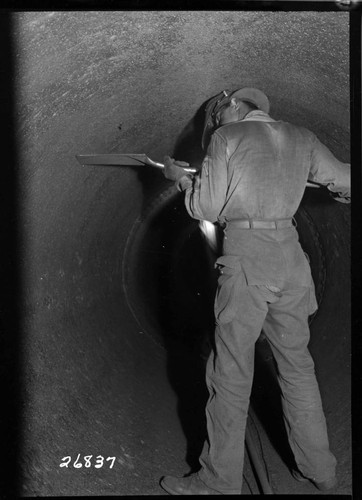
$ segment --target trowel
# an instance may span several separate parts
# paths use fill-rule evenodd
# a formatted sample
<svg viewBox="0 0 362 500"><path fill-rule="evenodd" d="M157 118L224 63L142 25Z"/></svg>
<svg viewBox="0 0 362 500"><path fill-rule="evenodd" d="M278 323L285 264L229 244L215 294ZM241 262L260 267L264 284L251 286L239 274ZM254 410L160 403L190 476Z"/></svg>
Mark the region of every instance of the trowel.
<svg viewBox="0 0 362 500"><path fill-rule="evenodd" d="M83 165L97 165L120 166L134 166L147 165L161 169L164 169L164 164L155 161L151 159L145 154L95 154L91 155L76 155L77 160ZM197 172L197 169L189 167L182 167L186 171L192 173Z"/></svg>
<svg viewBox="0 0 362 500"><path fill-rule="evenodd" d="M84 165L115 166L134 166L147 165L161 169L164 169L164 164L155 161L151 159L145 154L115 154L99 154L75 155L80 164ZM198 171L196 168L188 167L182 167L187 172L194 173ZM316 188L320 187L319 185L311 182L306 182L307 187L311 187Z"/></svg>

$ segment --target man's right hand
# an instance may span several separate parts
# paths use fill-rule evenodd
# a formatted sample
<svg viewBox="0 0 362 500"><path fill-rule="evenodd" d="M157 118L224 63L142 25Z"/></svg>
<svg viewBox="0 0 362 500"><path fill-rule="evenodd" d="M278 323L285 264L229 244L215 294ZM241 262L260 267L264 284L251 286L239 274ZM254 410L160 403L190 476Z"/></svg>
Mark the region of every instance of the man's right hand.
<svg viewBox="0 0 362 500"><path fill-rule="evenodd" d="M164 175L168 180L177 182L183 176L187 175L187 172L183 169L189 167L189 163L181 161L176 161L168 156L164 156L164 167L163 171Z"/></svg>

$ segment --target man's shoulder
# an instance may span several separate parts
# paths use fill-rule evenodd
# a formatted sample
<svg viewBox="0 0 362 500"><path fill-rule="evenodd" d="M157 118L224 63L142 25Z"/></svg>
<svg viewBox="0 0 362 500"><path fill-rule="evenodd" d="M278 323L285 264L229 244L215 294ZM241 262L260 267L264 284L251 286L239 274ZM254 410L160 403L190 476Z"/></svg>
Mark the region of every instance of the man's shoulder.
<svg viewBox="0 0 362 500"><path fill-rule="evenodd" d="M223 138L227 138L231 135L236 135L245 132L250 131L256 128L265 126L265 124L269 123L276 127L285 128L299 133L305 136L313 137L314 133L304 126L295 124L287 121L279 120L268 121L246 120L235 122L223 125L216 130L215 133Z"/></svg>
<svg viewBox="0 0 362 500"><path fill-rule="evenodd" d="M313 135L313 132L304 126L293 123L286 121L281 121L278 123L281 123L290 128L293 129L297 130L307 135Z"/></svg>
<svg viewBox="0 0 362 500"><path fill-rule="evenodd" d="M258 134L257 130L259 122L247 121L239 121L226 124L220 127L215 131L215 135L221 140L228 143L233 140L239 141L244 138Z"/></svg>
<svg viewBox="0 0 362 500"><path fill-rule="evenodd" d="M219 127L215 132L215 134L223 138L227 138L232 135L237 135L238 133L239 135L242 130L246 130L247 126L247 124L252 122L237 121L239 122L236 122L228 123Z"/></svg>

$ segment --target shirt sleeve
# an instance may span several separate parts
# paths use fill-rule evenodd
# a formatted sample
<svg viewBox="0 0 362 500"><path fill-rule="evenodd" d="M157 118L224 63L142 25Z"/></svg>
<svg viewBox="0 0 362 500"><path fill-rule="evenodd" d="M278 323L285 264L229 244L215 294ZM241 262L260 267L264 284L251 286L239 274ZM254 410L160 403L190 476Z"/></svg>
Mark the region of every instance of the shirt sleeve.
<svg viewBox="0 0 362 500"><path fill-rule="evenodd" d="M227 164L228 164L226 140L216 132L212 137L206 155L204 159L199 173L193 177L192 182L189 180L181 185L181 189L185 186L185 205L188 212L191 217L199 220L206 220L210 222L216 222L219 215L225 203L227 188Z"/></svg>
<svg viewBox="0 0 362 500"><path fill-rule="evenodd" d="M320 142L316 136L314 136L312 144L311 161L311 166L308 178L308 180L318 183L327 187L327 189L333 193L335 200L345 203L350 203L350 164L343 163L336 159L329 149Z"/></svg>

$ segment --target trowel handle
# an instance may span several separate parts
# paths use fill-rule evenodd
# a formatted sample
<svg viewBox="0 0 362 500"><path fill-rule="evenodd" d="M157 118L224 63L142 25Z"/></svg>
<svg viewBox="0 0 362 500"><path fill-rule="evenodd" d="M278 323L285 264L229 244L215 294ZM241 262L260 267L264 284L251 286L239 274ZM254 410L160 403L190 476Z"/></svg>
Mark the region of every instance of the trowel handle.
<svg viewBox="0 0 362 500"><path fill-rule="evenodd" d="M148 158L149 164L149 165L160 168L164 168L166 166L162 163L156 162ZM179 167L182 168L187 172L190 173L195 173L199 170L198 169L191 167Z"/></svg>
<svg viewBox="0 0 362 500"><path fill-rule="evenodd" d="M319 188L320 188L320 184L319 186L318 184L307 181L306 186L306 187Z"/></svg>

